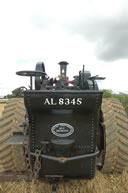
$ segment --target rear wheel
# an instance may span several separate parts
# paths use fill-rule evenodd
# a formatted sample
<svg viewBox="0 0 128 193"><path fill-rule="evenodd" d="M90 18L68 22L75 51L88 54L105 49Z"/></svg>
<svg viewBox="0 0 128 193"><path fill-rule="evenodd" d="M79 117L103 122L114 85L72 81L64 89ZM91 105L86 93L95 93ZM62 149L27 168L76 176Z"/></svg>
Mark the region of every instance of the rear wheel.
<svg viewBox="0 0 128 193"><path fill-rule="evenodd" d="M2 113L6 104L0 104L0 118L2 115Z"/></svg>
<svg viewBox="0 0 128 193"><path fill-rule="evenodd" d="M0 163L2 166L3 171L25 171L26 169L23 146L21 145L9 145L3 143L11 136L14 131L22 131L23 129L19 127L19 124L24 121L25 110L24 106L23 99L10 99L5 107L0 120Z"/></svg>
<svg viewBox="0 0 128 193"><path fill-rule="evenodd" d="M112 171L122 172L128 165L128 118L124 109L121 103L116 99L103 99L102 108L104 118L105 136L106 140L105 149L105 156L104 165L102 169L103 172L105 173L114 172Z"/></svg>

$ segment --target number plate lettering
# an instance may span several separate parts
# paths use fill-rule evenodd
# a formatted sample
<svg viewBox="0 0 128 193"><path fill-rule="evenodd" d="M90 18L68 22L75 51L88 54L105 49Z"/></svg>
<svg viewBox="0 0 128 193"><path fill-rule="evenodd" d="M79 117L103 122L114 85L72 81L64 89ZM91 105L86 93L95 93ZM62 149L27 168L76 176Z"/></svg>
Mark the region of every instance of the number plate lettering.
<svg viewBox="0 0 128 193"><path fill-rule="evenodd" d="M72 105L81 105L82 103L82 98L71 98L73 99L65 98L59 98L57 102L56 103L54 98L50 98L49 100L49 98L45 98L44 105L61 105L59 106L63 105L67 105L65 106Z"/></svg>

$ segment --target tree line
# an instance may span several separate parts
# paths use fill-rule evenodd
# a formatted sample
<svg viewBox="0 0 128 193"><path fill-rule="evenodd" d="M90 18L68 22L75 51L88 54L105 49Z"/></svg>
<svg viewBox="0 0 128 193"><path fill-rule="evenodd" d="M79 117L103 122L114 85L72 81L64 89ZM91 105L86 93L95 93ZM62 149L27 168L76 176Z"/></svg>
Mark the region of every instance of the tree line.
<svg viewBox="0 0 128 193"><path fill-rule="evenodd" d="M22 87L18 88L17 88L12 91L12 93L5 96L3 97L6 98L19 98L23 97L23 91Z"/></svg>

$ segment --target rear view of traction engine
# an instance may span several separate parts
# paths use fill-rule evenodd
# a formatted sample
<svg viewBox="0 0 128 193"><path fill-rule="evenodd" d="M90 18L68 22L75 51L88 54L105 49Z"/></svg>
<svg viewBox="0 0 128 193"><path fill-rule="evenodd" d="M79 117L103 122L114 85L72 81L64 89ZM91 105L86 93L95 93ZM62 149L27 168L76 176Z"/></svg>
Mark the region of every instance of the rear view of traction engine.
<svg viewBox="0 0 128 193"><path fill-rule="evenodd" d="M101 158L101 151L103 156L104 143L103 135L104 135L103 129L100 124L101 114L102 92L98 90L96 79L104 79L98 76L92 77L89 71L85 71L83 66L83 70L78 73L80 75L74 76L74 80L69 80L66 74L66 70L68 63L63 61L59 63L60 67L60 73L59 77L50 79L45 72L45 68L43 63L37 63L35 71L21 71L16 73L19 75L26 76L30 76L31 81L30 90L24 91L24 101L27 113L26 119L23 125L25 128L29 143L31 164L33 169L36 167L37 159L39 162L40 168L36 168L35 172L38 170L39 177L57 178L61 177L74 178L85 178L90 179L94 177L97 162L102 168L103 162L103 157ZM35 89L33 89L32 79L33 75L35 78Z"/></svg>
<svg viewBox="0 0 128 193"><path fill-rule="evenodd" d="M10 99L4 109L3 114L0 120L0 167L4 169L0 175L0 179L7 178L12 180L18 174L18 179L34 178L34 180L44 178L49 180L53 184L52 189L55 193L56 189L56 181L67 178L77 178L92 179L95 175L96 168L106 173L117 172L122 172L128 165L128 118L122 105L118 100L113 98L107 99L102 99L102 91L99 90L96 80L103 80L104 78L97 76L91 76L90 71L85 71L84 67L71 81L67 76L67 62L63 61L59 63L60 67L60 75L55 78L49 78L45 71L44 63L37 63L35 71L21 71L17 72L18 75L30 77L30 88L28 89L24 88L24 102L22 98Z"/></svg>

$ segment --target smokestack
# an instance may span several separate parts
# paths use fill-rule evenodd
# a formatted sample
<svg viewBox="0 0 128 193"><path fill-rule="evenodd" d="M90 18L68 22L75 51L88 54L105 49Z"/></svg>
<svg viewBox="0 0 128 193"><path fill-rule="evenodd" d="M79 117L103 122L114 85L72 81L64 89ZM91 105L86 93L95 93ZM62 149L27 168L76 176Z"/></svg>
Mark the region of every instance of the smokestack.
<svg viewBox="0 0 128 193"><path fill-rule="evenodd" d="M59 61L60 69L60 74L62 78L66 78L67 77L66 73L67 75L67 67L68 63L65 61L61 61L60 63Z"/></svg>

